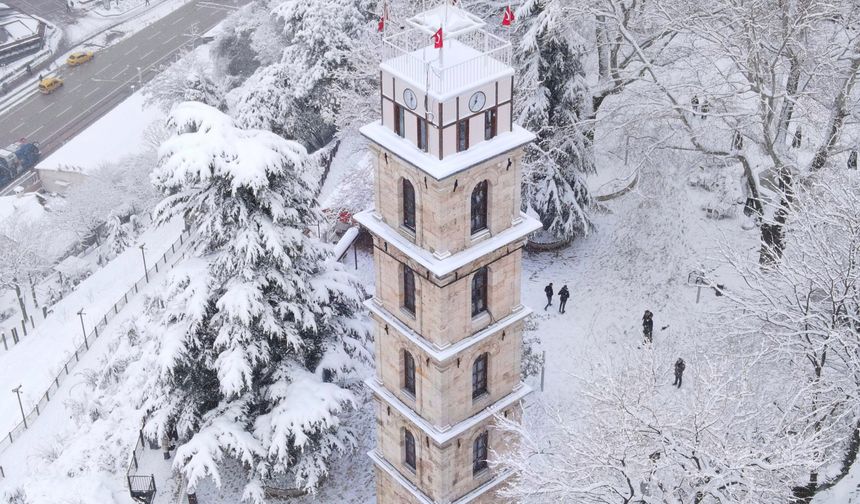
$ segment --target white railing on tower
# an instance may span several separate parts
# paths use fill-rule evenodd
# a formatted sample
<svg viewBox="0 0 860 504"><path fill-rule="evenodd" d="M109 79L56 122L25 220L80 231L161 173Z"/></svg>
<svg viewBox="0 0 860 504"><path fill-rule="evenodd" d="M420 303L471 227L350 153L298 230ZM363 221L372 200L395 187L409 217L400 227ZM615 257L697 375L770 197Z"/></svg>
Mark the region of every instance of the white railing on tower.
<svg viewBox="0 0 860 504"><path fill-rule="evenodd" d="M439 59L440 50L432 48L432 42L421 30L411 29L384 38L382 58L384 64L403 77L427 87L428 91L444 94L469 85L489 75L505 71L510 68L512 50L510 42L482 30L478 30L445 41L446 46L441 50L442 60ZM469 48L470 57L463 58L463 46ZM459 55L452 52L461 51Z"/></svg>

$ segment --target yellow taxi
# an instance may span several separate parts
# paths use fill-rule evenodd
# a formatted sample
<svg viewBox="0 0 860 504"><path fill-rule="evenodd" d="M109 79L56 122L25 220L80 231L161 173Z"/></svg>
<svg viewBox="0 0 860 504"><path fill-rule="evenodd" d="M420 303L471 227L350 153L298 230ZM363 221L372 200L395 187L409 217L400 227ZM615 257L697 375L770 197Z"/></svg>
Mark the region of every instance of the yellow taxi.
<svg viewBox="0 0 860 504"><path fill-rule="evenodd" d="M94 53L91 51L81 51L72 53L68 58L66 62L68 66L76 66L85 63L89 61L94 57Z"/></svg>
<svg viewBox="0 0 860 504"><path fill-rule="evenodd" d="M63 85L63 80L56 77L47 77L42 79L39 83L38 88L39 92L43 94L50 94Z"/></svg>

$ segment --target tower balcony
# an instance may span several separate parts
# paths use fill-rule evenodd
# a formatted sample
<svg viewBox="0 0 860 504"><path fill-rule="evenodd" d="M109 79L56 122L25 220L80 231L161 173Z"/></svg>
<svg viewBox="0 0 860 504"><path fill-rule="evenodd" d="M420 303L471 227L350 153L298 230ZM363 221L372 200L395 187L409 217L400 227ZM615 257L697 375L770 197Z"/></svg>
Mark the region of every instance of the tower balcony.
<svg viewBox="0 0 860 504"><path fill-rule="evenodd" d="M412 17L406 22L412 27L384 38L383 45L381 69L424 92L437 102L442 102L464 91L514 74L511 66L512 48L511 43L482 29L486 24L475 16L456 7L443 4L435 8ZM434 48L433 35L441 28L443 32L443 48Z"/></svg>

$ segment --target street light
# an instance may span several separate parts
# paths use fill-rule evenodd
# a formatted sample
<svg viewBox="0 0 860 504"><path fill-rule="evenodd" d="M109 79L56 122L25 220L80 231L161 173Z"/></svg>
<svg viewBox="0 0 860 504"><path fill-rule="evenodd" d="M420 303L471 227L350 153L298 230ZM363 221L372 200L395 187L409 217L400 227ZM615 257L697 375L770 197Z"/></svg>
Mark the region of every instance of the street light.
<svg viewBox="0 0 860 504"><path fill-rule="evenodd" d="M87 350L89 349L88 344L83 317L85 313L83 308L76 314L78 314L80 318L82 331L85 343Z"/></svg>
<svg viewBox="0 0 860 504"><path fill-rule="evenodd" d="M142 244L138 246L141 251L142 256L146 282L149 283L148 272L148 271L145 254L145 246L146 245Z"/></svg>
<svg viewBox="0 0 860 504"><path fill-rule="evenodd" d="M138 83L142 88L142 78L141 67L137 67L138 77Z"/></svg>
<svg viewBox="0 0 860 504"><path fill-rule="evenodd" d="M18 398L19 406L25 428L26 430L28 427L26 417L24 413L21 397L21 390L22 386L20 384L18 387L12 390L12 392L16 393Z"/></svg>

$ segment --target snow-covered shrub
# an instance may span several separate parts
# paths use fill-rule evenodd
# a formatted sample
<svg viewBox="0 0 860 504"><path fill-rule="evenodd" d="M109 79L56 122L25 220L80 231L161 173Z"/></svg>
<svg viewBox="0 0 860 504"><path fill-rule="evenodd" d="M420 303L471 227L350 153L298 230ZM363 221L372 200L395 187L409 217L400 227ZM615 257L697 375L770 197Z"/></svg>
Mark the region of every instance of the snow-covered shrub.
<svg viewBox="0 0 860 504"><path fill-rule="evenodd" d="M521 373L523 378L539 375L544 365L544 358L542 354L537 352L537 348L540 343L540 338L529 333L525 333L522 342Z"/></svg>
<svg viewBox="0 0 860 504"><path fill-rule="evenodd" d="M153 412L145 432L155 439L176 428L181 439L174 466L186 476L191 489L207 476L219 483L219 466L224 457L242 461L247 471L246 499L262 503L262 483L277 476L291 475L297 487L313 490L327 474L329 459L353 445L353 435L343 427L343 419L355 403L353 369L370 355L364 345L368 327L360 321L362 290L332 257L330 248L307 236L306 227L320 218L314 207L314 191L305 148L267 131L238 129L231 119L214 108L190 101L174 107L168 122L176 134L163 144L153 181L167 196L156 210L156 222L161 224L182 216L194 231L188 242L191 258L174 268L162 289L149 304L160 334L158 379L145 408Z"/></svg>

